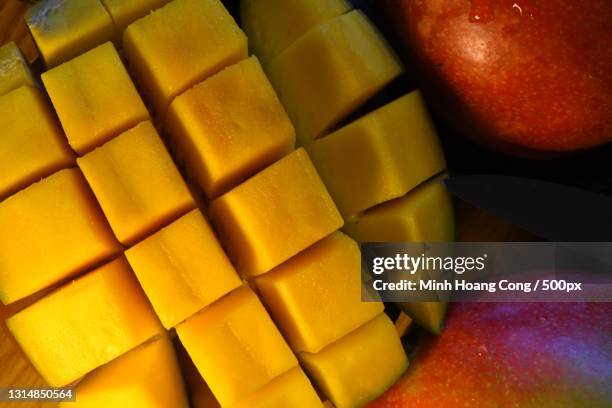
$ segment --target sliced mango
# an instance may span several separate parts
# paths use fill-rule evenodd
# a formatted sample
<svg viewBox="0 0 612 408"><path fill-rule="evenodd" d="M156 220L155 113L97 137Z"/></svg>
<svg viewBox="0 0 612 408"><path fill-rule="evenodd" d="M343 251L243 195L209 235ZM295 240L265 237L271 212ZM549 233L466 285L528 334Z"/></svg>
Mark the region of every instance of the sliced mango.
<svg viewBox="0 0 612 408"><path fill-rule="evenodd" d="M187 399L175 353L171 342L165 335L157 339L139 346L87 375L75 388L76 401L64 402L59 405L60 408L96 408L119 407L142 408L187 408L189 404Z"/></svg>
<svg viewBox="0 0 612 408"><path fill-rule="evenodd" d="M23 190L0 203L0 275L0 300L5 304L21 299L112 256L118 252L119 246L96 203L79 169L66 169L58 172Z"/></svg>
<svg viewBox="0 0 612 408"><path fill-rule="evenodd" d="M247 38L219 0L175 0L130 25L124 33L123 46L137 80L151 99L158 115L163 118L167 107L175 96L227 66L247 57Z"/></svg>
<svg viewBox="0 0 612 408"><path fill-rule="evenodd" d="M152 124L146 121L127 131L99 148L77 160L78 165L82 170L113 230L119 241L126 245L130 245L140 239L195 207L193 197Z"/></svg>
<svg viewBox="0 0 612 408"><path fill-rule="evenodd" d="M145 16L150 12L165 5L170 0L100 0L110 15L114 23L115 35L119 44L121 43L122 35L127 26L140 18Z"/></svg>
<svg viewBox="0 0 612 408"><path fill-rule="evenodd" d="M415 323L432 333L437 335L441 334L443 327L448 304L444 301L436 302L405 302L397 303L398 307L401 309L415 321Z"/></svg>
<svg viewBox="0 0 612 408"><path fill-rule="evenodd" d="M242 181L293 150L295 139L295 133L292 125L256 58L252 57L225 69L177 97L170 106L166 126L193 174L198 180L208 197L213 198L227 191Z"/></svg>
<svg viewBox="0 0 612 408"><path fill-rule="evenodd" d="M72 148L82 155L97 147L140 122L148 119L149 115L120 58L112 43L108 42L70 61L42 74L42 80L51 99Z"/></svg>
<svg viewBox="0 0 612 408"><path fill-rule="evenodd" d="M260 295L291 346L297 351L319 352L321 349L369 321L383 311L384 307L380 302L361 302L361 255L357 244L344 234L337 232L315 244L268 273L257 278L256 282Z"/></svg>
<svg viewBox="0 0 612 408"><path fill-rule="evenodd" d="M241 285L241 280L225 254L208 223L199 210L195 209L163 229L126 251L126 255L138 279L164 326L169 329L222 296Z"/></svg>
<svg viewBox="0 0 612 408"><path fill-rule="evenodd" d="M47 67L51 68L69 60L113 38L113 21L102 4L99 0L80 0L76 1L56 0L42 0L30 7L25 17L27 24Z"/></svg>
<svg viewBox="0 0 612 408"><path fill-rule="evenodd" d="M253 291L246 286L235 291L199 312L176 327L179 338L206 382L222 406L231 405L254 392L279 375L297 366L297 360L286 343L263 306Z"/></svg>
<svg viewBox="0 0 612 408"><path fill-rule="evenodd" d="M41 178L47 176L60 169L74 165L74 154L70 149L61 131L58 123L44 97L38 89L27 86L23 86L0 97L0 121L3 125L2 136L0 142L0 200Z"/></svg>
<svg viewBox="0 0 612 408"><path fill-rule="evenodd" d="M250 52L257 55L265 65L310 29L320 23L345 13L351 9L350 3L344 0L242 0L240 12L242 26L249 39Z"/></svg>
<svg viewBox="0 0 612 408"><path fill-rule="evenodd" d="M336 342L328 346L318 353L300 353L300 357L304 367L314 381L337 408L350 408L363 406L376 398L398 379L408 366L408 360L392 322L385 314L380 314L378 317Z"/></svg>
<svg viewBox="0 0 612 408"><path fill-rule="evenodd" d="M237 265L239 272L247 277L263 274L342 226L343 221L307 154L304 149L300 148L267 168L232 190L212 202L210 208L212 218Z"/></svg>
<svg viewBox="0 0 612 408"><path fill-rule="evenodd" d="M307 146L311 141L321 136L381 89L402 72L402 66L393 52L373 25L362 12L356 10L327 21L313 28L273 60L267 66L268 75L296 128L297 135L302 144Z"/></svg>
<svg viewBox="0 0 612 408"><path fill-rule="evenodd" d="M444 155L437 135L420 92L415 91L384 106L331 134L314 142L309 149L312 159L338 208L346 220L354 219L362 212L376 205L402 196L424 181L443 171L446 167Z"/></svg>
<svg viewBox="0 0 612 408"><path fill-rule="evenodd" d="M101 267L62 287L6 320L8 327L25 353L41 375L52 386L57 387L69 384L96 368L108 362L163 331L136 279L133 275L126 260L122 257Z"/></svg>
<svg viewBox="0 0 612 408"><path fill-rule="evenodd" d="M28 86L37 87L36 82L33 77L28 64L19 48L15 43L11 41L0 47L0 96L5 94L22 86Z"/></svg>
<svg viewBox="0 0 612 408"><path fill-rule="evenodd" d="M237 403L228 405L229 408L323 408L323 405L312 385L300 367L296 367L274 379L262 388L249 396Z"/></svg>

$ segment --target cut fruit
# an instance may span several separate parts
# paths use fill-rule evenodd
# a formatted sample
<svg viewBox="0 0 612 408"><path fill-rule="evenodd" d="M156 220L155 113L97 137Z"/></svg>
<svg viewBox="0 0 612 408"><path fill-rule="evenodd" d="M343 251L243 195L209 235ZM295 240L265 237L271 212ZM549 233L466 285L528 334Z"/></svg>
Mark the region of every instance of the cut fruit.
<svg viewBox="0 0 612 408"><path fill-rule="evenodd" d="M241 285L241 281L237 273L227 258L208 223L199 210L195 209L163 229L126 251L126 255L138 279L164 326L169 329L195 313L222 296Z"/></svg>
<svg viewBox="0 0 612 408"><path fill-rule="evenodd" d="M347 408L360 407L373 400L380 395L392 384L396 381L408 366L408 360L397 334L393 324L385 314L382 314L340 340L330 345L317 354L305 353L300 353L301 360L306 370L325 394L334 404L338 408Z"/></svg>
<svg viewBox="0 0 612 408"><path fill-rule="evenodd" d="M235 291L199 312L176 327L179 338L206 382L222 406L230 405L249 395L262 387L275 377L297 366L297 360L286 343L258 298L249 288L245 286Z"/></svg>
<svg viewBox="0 0 612 408"><path fill-rule="evenodd" d="M403 72L399 61L385 41L365 15L359 11L352 12L332 19L314 27L266 66L268 75L296 128L298 138L305 147L313 140L321 136Z"/></svg>
<svg viewBox="0 0 612 408"><path fill-rule="evenodd" d="M74 153L70 150L55 118L39 90L28 86L23 86L4 95L0 96L0 121L3 125L2 135L0 142L0 200L36 181L58 170L74 165Z"/></svg>
<svg viewBox="0 0 612 408"><path fill-rule="evenodd" d="M257 278L256 283L263 300L291 346L296 351L319 352L322 348L339 339L372 319L385 310L381 302L361 302L361 256L357 243L340 232L336 232L297 255L268 273Z"/></svg>
<svg viewBox="0 0 612 408"><path fill-rule="evenodd" d="M180 371L171 341L164 334L162 337L139 346L87 375L75 388L76 401L64 402L59 405L60 408L96 408L119 407L142 408L185 408L189 406Z"/></svg>
<svg viewBox="0 0 612 408"><path fill-rule="evenodd" d="M177 97L170 106L166 126L181 154L209 198L215 198L293 150L295 141L295 131L291 123L256 58L253 57L225 69Z"/></svg>
<svg viewBox="0 0 612 408"><path fill-rule="evenodd" d="M242 26L249 39L250 52L258 56L265 65L288 47L311 28L325 21L345 13L351 9L350 3L344 0L242 0L240 12Z"/></svg>
<svg viewBox="0 0 612 408"><path fill-rule="evenodd" d="M442 331L447 308L447 302L401 302L396 304L401 309L415 321L415 323L432 333L439 335Z"/></svg>
<svg viewBox="0 0 612 408"><path fill-rule="evenodd" d="M308 148L317 169L345 220L351 220L367 209L379 204L402 196L424 181L443 171L446 167L444 155L434 127L428 113L423 99L419 91L415 91L386 105L329 135L316 141Z"/></svg>
<svg viewBox="0 0 612 408"><path fill-rule="evenodd" d="M190 87L227 66L247 57L247 39L219 0L175 0L130 25L125 31L123 39L124 50L137 79L151 99L158 115L163 119L166 110L172 99Z"/></svg>
<svg viewBox="0 0 612 408"><path fill-rule="evenodd" d="M267 168L211 203L211 215L241 274L247 276L255 276L265 273L342 226L343 221L307 154L304 149L300 148Z"/></svg>
<svg viewBox="0 0 612 408"><path fill-rule="evenodd" d="M90 153L76 160L82 170L115 234L123 244L130 245L195 207L194 199L152 124L148 122L143 122Z"/></svg>
<svg viewBox="0 0 612 408"><path fill-rule="evenodd" d="M99 0L80 0L76 1L54 0L42 0L30 7L25 17L27 24L47 67L51 68L75 57L113 38L113 21L102 4Z"/></svg>
<svg viewBox="0 0 612 408"><path fill-rule="evenodd" d="M262 388L236 404L231 404L226 407L230 408L323 408L323 405L312 385L300 367L296 367L274 379Z"/></svg>
<svg viewBox="0 0 612 408"><path fill-rule="evenodd" d="M161 334L163 330L124 258L119 258L62 287L8 319L7 325L26 354L41 375L51 386L58 387L69 384L96 368L108 362L156 335Z"/></svg>
<svg viewBox="0 0 612 408"><path fill-rule="evenodd" d="M18 46L14 42L10 42L0 47L0 96L16 89L22 86L28 86L37 87L36 82L33 77L28 64Z"/></svg>
<svg viewBox="0 0 612 408"><path fill-rule="evenodd" d="M73 149L82 155L97 147L140 122L148 119L149 115L126 70L112 43L108 42L70 61L42 74L42 79L59 117L69 142Z"/></svg>
<svg viewBox="0 0 612 408"><path fill-rule="evenodd" d="M79 169L67 169L59 172L23 190L0 203L0 285L0 300L6 304L21 299L106 259L116 254L120 248L96 203Z"/></svg>
<svg viewBox="0 0 612 408"><path fill-rule="evenodd" d="M127 26L142 17L147 16L151 11L161 7L171 0L100 0L110 15L114 23L115 37L120 45L121 43L122 35Z"/></svg>

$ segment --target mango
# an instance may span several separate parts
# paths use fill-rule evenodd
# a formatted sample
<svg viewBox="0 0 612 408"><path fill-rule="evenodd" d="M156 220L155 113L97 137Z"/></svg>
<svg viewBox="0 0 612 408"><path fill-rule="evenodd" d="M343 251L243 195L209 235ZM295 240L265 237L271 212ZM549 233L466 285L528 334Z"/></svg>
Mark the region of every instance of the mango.
<svg viewBox="0 0 612 408"><path fill-rule="evenodd" d="M195 209L128 250L126 255L140 283L152 304L164 327L171 328L222 296L241 285L241 281L226 255L208 223L199 210Z"/></svg>
<svg viewBox="0 0 612 408"><path fill-rule="evenodd" d="M266 70L268 75L296 128L297 136L301 143L306 146L313 140L323 135L390 82L402 73L403 69L399 61L381 35L362 12L355 10L322 23L314 27L269 63Z"/></svg>
<svg viewBox="0 0 612 408"><path fill-rule="evenodd" d="M76 1L58 0L43 0L36 3L29 8L25 16L27 24L47 67L52 68L77 56L113 38L113 21L102 4L99 0L80 0Z"/></svg>
<svg viewBox="0 0 612 408"><path fill-rule="evenodd" d="M361 302L361 253L356 243L344 234L336 232L312 246L266 274L256 278L257 288L263 300L289 343L295 351L319 352L322 348L337 340L382 313L385 307L379 302Z"/></svg>
<svg viewBox="0 0 612 408"><path fill-rule="evenodd" d="M171 341L163 334L162 337L148 342L139 346L87 375L75 388L76 401L64 402L59 404L59 408L96 408L119 407L142 408L185 408L189 406L176 356Z"/></svg>
<svg viewBox="0 0 612 408"><path fill-rule="evenodd" d="M258 298L248 286L244 286L219 300L177 326L176 331L182 343L204 379L221 405L228 406L253 393L281 374L297 366L297 360Z"/></svg>
<svg viewBox="0 0 612 408"><path fill-rule="evenodd" d="M66 141L55 118L44 97L38 89L27 86L22 86L0 97L0 121L3 125L3 134L0 138L0 191L0 200L38 180L58 170L74 165L74 154L68 146Z"/></svg>
<svg viewBox="0 0 612 408"><path fill-rule="evenodd" d="M448 303L447 301L439 301L437 302L432 301L428 302L405 302L397 303L398 307L414 320L415 323L432 333L437 335L441 334L443 329Z"/></svg>
<svg viewBox="0 0 612 408"><path fill-rule="evenodd" d="M5 304L16 301L58 282L114 255L118 252L119 246L95 201L79 169L66 169L58 172L30 186L0 203L0 275L0 300Z"/></svg>
<svg viewBox="0 0 612 408"><path fill-rule="evenodd" d="M266 64L283 51L311 28L325 21L345 13L351 9L350 2L343 0L242 0L240 6L240 13L242 26L249 39L250 52L256 55Z"/></svg>
<svg viewBox="0 0 612 408"><path fill-rule="evenodd" d="M152 124L146 120L90 153L76 160L92 189L117 238L125 245L131 245L157 229L167 224L195 207L193 197Z"/></svg>
<svg viewBox="0 0 612 408"><path fill-rule="evenodd" d="M267 272L342 226L343 221L326 189L304 149L300 148L275 163L232 190L213 201L210 206L210 214L228 248L230 255L236 263L238 271L244 276L256 276Z"/></svg>
<svg viewBox="0 0 612 408"><path fill-rule="evenodd" d="M83 155L140 122L148 119L149 115L120 58L112 43L108 42L72 60L42 74L42 80L58 115L70 145L79 155Z"/></svg>
<svg viewBox="0 0 612 408"><path fill-rule="evenodd" d="M110 361L156 335L161 334L163 330L131 271L126 260L121 257L65 285L5 321L9 329L29 359L44 379L52 386L57 387L69 384L96 368Z"/></svg>
<svg viewBox="0 0 612 408"><path fill-rule="evenodd" d="M317 394L309 380L300 367L296 367L279 376L263 387L248 397L235 404L228 405L229 408L323 408L323 404Z"/></svg>
<svg viewBox="0 0 612 408"><path fill-rule="evenodd" d="M381 314L363 326L317 353L300 353L300 358L304 367L314 381L337 408L350 408L363 406L380 395L401 376L408 366L408 360L394 326L390 319L385 314Z"/></svg>
<svg viewBox="0 0 612 408"><path fill-rule="evenodd" d="M0 96L5 94L22 86L29 86L36 87L37 85L33 77L28 64L19 48L15 43L11 41L0 47Z"/></svg>
<svg viewBox="0 0 612 408"><path fill-rule="evenodd" d="M402 196L424 181L443 171L446 167L444 155L434 127L420 92L415 91L380 108L331 134L312 143L309 149L309 153L338 208L346 220L354 219L362 212L376 205Z"/></svg>
<svg viewBox="0 0 612 408"><path fill-rule="evenodd" d="M225 67L247 57L247 38L219 0L175 0L130 25L124 32L123 46L131 68L141 86L148 95L160 119L164 118L167 107L176 96Z"/></svg>
<svg viewBox="0 0 612 408"><path fill-rule="evenodd" d="M172 137L173 143L177 145L188 166L209 198L215 198L293 150L295 141L295 131L258 61L254 56L225 69L177 97L170 106L166 126Z"/></svg>
<svg viewBox="0 0 612 408"><path fill-rule="evenodd" d="M118 40L118 44L121 44L122 35L128 25L151 12L151 11L159 8L166 4L170 0L100 0L106 9L112 19L114 24L115 36Z"/></svg>

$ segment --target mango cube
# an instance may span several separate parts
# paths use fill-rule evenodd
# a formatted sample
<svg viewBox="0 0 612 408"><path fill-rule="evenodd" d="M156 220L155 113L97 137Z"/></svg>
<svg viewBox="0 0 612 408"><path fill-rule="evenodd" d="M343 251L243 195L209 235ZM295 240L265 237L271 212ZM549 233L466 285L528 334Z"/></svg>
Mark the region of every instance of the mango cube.
<svg viewBox="0 0 612 408"><path fill-rule="evenodd" d="M355 10L322 23L309 31L269 63L267 70L268 75L296 128L297 137L305 147L313 140L321 136L403 72L403 68L391 49L373 25L362 12Z"/></svg>
<svg viewBox="0 0 612 408"><path fill-rule="evenodd" d="M145 16L150 12L165 5L170 0L100 0L110 15L113 20L116 38L121 42L123 32L131 23Z"/></svg>
<svg viewBox="0 0 612 408"><path fill-rule="evenodd" d="M29 86L36 87L36 82L33 77L28 64L18 46L13 42L9 42L0 47L0 96L5 94L22 86Z"/></svg>
<svg viewBox="0 0 612 408"><path fill-rule="evenodd" d="M345 13L351 9L350 2L343 0L242 0L240 12L242 25L249 40L250 52L258 56L264 63L269 62L299 38L311 28L325 21Z"/></svg>
<svg viewBox="0 0 612 408"><path fill-rule="evenodd" d="M332 401L337 408L348 408L364 406L379 396L398 379L408 366L408 360L393 324L385 314L381 314L375 319L317 353L300 353L303 366L326 396Z"/></svg>
<svg viewBox="0 0 612 408"><path fill-rule="evenodd" d="M23 86L0 97L0 121L3 125L3 134L0 138L0 191L0 200L35 181L56 171L74 164L74 155L68 146L56 120L45 99L38 89L27 86Z"/></svg>
<svg viewBox="0 0 612 408"><path fill-rule="evenodd" d="M314 142L308 149L313 161L344 218L348 220L354 218L367 209L379 204L402 196L421 183L444 170L446 166L444 155L434 127L420 92L415 91L388 104L329 135Z"/></svg>
<svg viewBox="0 0 612 408"><path fill-rule="evenodd" d="M295 140L294 129L291 123L256 58L252 57L225 69L177 97L170 106L167 121L167 128L188 165L209 197L213 198L227 191L258 171L279 159L293 149Z"/></svg>
<svg viewBox="0 0 612 408"><path fill-rule="evenodd" d="M179 338L206 382L222 406L230 405L258 390L277 376L297 366L297 360L286 343L258 298L248 287L244 286L209 306L176 327Z"/></svg>
<svg viewBox="0 0 612 408"><path fill-rule="evenodd" d="M112 43L108 42L70 61L42 74L42 79L61 122L69 142L75 151L82 155L97 147L140 122L148 119L149 115L120 58Z"/></svg>
<svg viewBox="0 0 612 408"><path fill-rule="evenodd" d="M27 356L45 380L52 386L66 386L96 368L110 361L156 335L162 334L163 330L131 271L126 260L122 257L99 268L60 288L8 319L6 323Z"/></svg>
<svg viewBox="0 0 612 408"><path fill-rule="evenodd" d="M113 38L113 21L102 4L99 0L80 0L76 1L58 0L42 0L30 7L25 17L27 24L47 67L51 68L69 60Z"/></svg>
<svg viewBox="0 0 612 408"><path fill-rule="evenodd" d="M110 257L117 253L119 248L79 169L67 169L60 171L12 196L0 203L0 275L0 300L5 304L21 299Z"/></svg>
<svg viewBox="0 0 612 408"><path fill-rule="evenodd" d="M165 335L157 339L139 346L87 375L75 388L76 401L62 402L59 408L96 408L119 407L144 408L167 408L171 407L184 408L189 406L175 353L171 342Z"/></svg>
<svg viewBox="0 0 612 408"><path fill-rule="evenodd" d="M274 379L262 388L239 402L234 404L228 405L229 408L323 408L323 404L317 394L309 380L300 367L296 367Z"/></svg>
<svg viewBox="0 0 612 408"><path fill-rule="evenodd" d="M157 229L175 219L196 206L189 190L152 124L146 121L127 131L99 148L76 160L92 189L117 238L125 245L130 245Z"/></svg>
<svg viewBox="0 0 612 408"><path fill-rule="evenodd" d="M341 232L337 232L315 244L268 273L257 278L256 282L259 293L292 348L297 351L319 352L322 348L344 336L383 312L384 306L379 302L361 302L361 253L356 243Z"/></svg>
<svg viewBox="0 0 612 408"><path fill-rule="evenodd" d="M445 318L448 304L447 301L441 301L437 302L432 301L428 302L403 302L397 303L398 307L414 320L415 323L432 333L438 335L442 333Z"/></svg>
<svg viewBox="0 0 612 408"><path fill-rule="evenodd" d="M241 281L216 238L212 230L200 211L195 209L163 229L126 251L126 255L139 281L166 329L171 328L222 296L241 285Z"/></svg>
<svg viewBox="0 0 612 408"><path fill-rule="evenodd" d="M307 154L304 149L300 148L267 168L232 190L212 202L210 208L211 215L235 262L240 273L247 276L255 276L265 273L342 226L343 221Z"/></svg>
<svg viewBox="0 0 612 408"><path fill-rule="evenodd" d="M123 46L135 76L151 99L158 115L163 118L172 99L187 89L227 66L247 57L247 38L224 7L220 0L175 0L130 25L124 33Z"/></svg>

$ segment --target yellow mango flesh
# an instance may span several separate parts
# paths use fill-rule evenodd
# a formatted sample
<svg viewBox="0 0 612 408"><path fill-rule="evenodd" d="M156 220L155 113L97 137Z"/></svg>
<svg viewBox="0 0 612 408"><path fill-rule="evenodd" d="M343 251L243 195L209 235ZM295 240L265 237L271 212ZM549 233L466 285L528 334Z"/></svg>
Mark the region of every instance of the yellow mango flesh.
<svg viewBox="0 0 612 408"><path fill-rule="evenodd" d="M258 298L246 285L204 309L176 327L179 338L206 382L222 406L230 405L254 392L279 375L297 366L297 360L286 343Z"/></svg>
<svg viewBox="0 0 612 408"><path fill-rule="evenodd" d="M0 300L5 304L21 299L80 271L117 253L119 248L82 175L78 169L69 169L60 171L12 196L0 203L0 275Z"/></svg>
<svg viewBox="0 0 612 408"><path fill-rule="evenodd" d="M323 408L323 404L317 394L309 380L300 367L296 367L274 379L269 383L259 390L237 403L228 405L229 408Z"/></svg>
<svg viewBox="0 0 612 408"><path fill-rule="evenodd" d="M148 119L149 115L120 58L112 43L108 42L70 61L42 74L42 80L51 99L70 144L81 156L140 122Z"/></svg>
<svg viewBox="0 0 612 408"><path fill-rule="evenodd" d="M348 220L353 219L364 211L378 204L403 196L419 184L444 170L446 166L444 155L434 127L420 92L415 91L388 104L329 135L316 141L310 146L309 151L317 169L344 218Z"/></svg>
<svg viewBox="0 0 612 408"><path fill-rule="evenodd" d="M22 86L28 86L37 87L36 83L33 77L27 62L24 57L19 48L14 42L9 42L0 47L0 96L5 94Z"/></svg>
<svg viewBox="0 0 612 408"><path fill-rule="evenodd" d="M23 86L4 95L0 96L0 121L3 127L0 141L0 200L41 178L47 176L60 169L74 165L74 153L70 150L57 122L44 97L38 89L27 86Z"/></svg>
<svg viewBox="0 0 612 408"><path fill-rule="evenodd" d="M294 129L291 123L256 58L252 57L225 69L177 97L170 106L166 126L172 137L172 141L177 145L188 166L209 198L213 198L227 191L255 173L293 150L295 139Z"/></svg>
<svg viewBox="0 0 612 408"><path fill-rule="evenodd" d="M170 0L100 0L110 15L114 24L115 36L119 41L119 45L121 42L122 34L129 24L145 16L150 12L165 5Z"/></svg>
<svg viewBox="0 0 612 408"><path fill-rule="evenodd" d="M164 326L169 329L222 296L241 285L241 280L226 256L214 233L199 210L195 209L163 229L126 251L126 255L138 279Z"/></svg>
<svg viewBox="0 0 612 408"><path fill-rule="evenodd" d="M232 190L212 202L210 208L211 215L240 273L247 276L254 276L263 274L342 226L343 221L326 189L304 149L300 148L267 168Z"/></svg>
<svg viewBox="0 0 612 408"><path fill-rule="evenodd" d="M160 334L163 330L124 258L119 258L58 289L10 318L5 322L25 353L41 375L52 386L57 387L69 384L96 368L108 362L156 335Z"/></svg>
<svg viewBox="0 0 612 408"><path fill-rule="evenodd" d="M76 1L58 0L42 0L31 6L25 16L27 24L47 67L50 68L67 61L113 38L113 21L102 4L99 0L80 0Z"/></svg>
<svg viewBox="0 0 612 408"><path fill-rule="evenodd" d="M159 116L163 119L167 107L175 96L227 66L247 57L247 38L219 0L175 0L130 25L124 33L123 42L124 49L137 80L149 96Z"/></svg>
<svg viewBox="0 0 612 408"><path fill-rule="evenodd" d="M385 310L381 302L361 302L361 255L357 244L343 233L336 232L297 255L268 273L257 278L256 282L259 293L291 346L296 351L316 352L372 319Z"/></svg>
<svg viewBox="0 0 612 408"><path fill-rule="evenodd" d="M327 21L313 28L270 62L266 70L268 75L296 128L297 136L303 145L307 145L313 140L321 136L385 86L402 72L402 67L397 58L373 25L361 11L353 11Z"/></svg>
<svg viewBox="0 0 612 408"><path fill-rule="evenodd" d="M323 392L327 395L337 408L350 408L363 406L380 395L398 379L408 366L408 360L393 324L385 314L381 314L375 319L317 353L299 353L303 366Z"/></svg>
<svg viewBox="0 0 612 408"><path fill-rule="evenodd" d="M403 310L408 315L420 326L434 334L441 334L447 309L447 301L431 302L402 302L397 304L399 308Z"/></svg>
<svg viewBox="0 0 612 408"><path fill-rule="evenodd" d="M249 39L250 52L258 56L265 64L274 58L310 29L322 22L348 12L352 8L347 0L241 0L240 11L242 26Z"/></svg>
<svg viewBox="0 0 612 408"><path fill-rule="evenodd" d="M171 342L165 335L157 339L146 343L139 346L87 375L75 388L76 401L64 402L59 405L60 408L98 408L119 407L142 408L185 408L189 406L176 356Z"/></svg>
<svg viewBox="0 0 612 408"><path fill-rule="evenodd" d="M126 245L130 245L152 232L195 207L195 203L184 181L152 124L146 121L129 130L76 161L83 172L112 228L119 241Z"/></svg>

